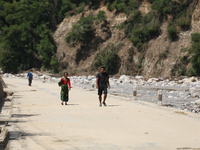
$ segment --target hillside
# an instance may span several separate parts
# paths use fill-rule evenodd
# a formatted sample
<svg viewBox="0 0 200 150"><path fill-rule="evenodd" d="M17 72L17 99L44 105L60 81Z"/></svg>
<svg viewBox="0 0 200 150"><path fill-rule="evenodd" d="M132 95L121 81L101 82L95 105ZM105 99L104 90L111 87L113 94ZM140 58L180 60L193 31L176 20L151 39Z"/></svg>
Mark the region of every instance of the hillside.
<svg viewBox="0 0 200 150"><path fill-rule="evenodd" d="M191 33L200 33L200 21L199 23L200 14L199 3L192 13L191 24L188 30L182 30L178 28L177 36L178 38L174 40L168 39L168 25L170 21L171 16L169 15L165 18L163 18L162 23L160 27L160 34L156 37L155 37L144 43L145 47L141 52L136 46L134 46L125 33L124 34L125 29L120 30L115 27L118 26L127 21L127 16L124 12L109 11L106 6L102 6L96 10L89 10L85 7L85 11L77 15L72 16L64 19L62 23L58 27L53 36L56 42L57 46L57 56L60 61L64 64L68 65L67 71L73 74L89 74L93 72L97 71L97 69L92 69L96 60L101 52L107 47L113 44L114 46L119 47L117 53L119 59L115 61L115 65L112 67L119 67L113 73L117 74L142 75L146 77L156 77L160 76L167 77L173 75L180 75L181 67L176 70L175 65L179 63L182 65L181 60L184 56L188 57L188 51L181 51L181 49L188 48L188 50L191 46ZM105 26L103 23L95 27L95 37L102 39L99 41L93 37L88 45L83 45L79 43L75 47L71 47L65 40L72 27L72 25L77 23L77 21L84 17L85 17L92 13L96 17L100 10L105 12L107 22ZM140 14L144 16L152 11L151 6L152 5L148 0L144 0L138 9L142 13ZM185 72L192 66L189 62L184 66ZM173 73L173 69L175 70ZM132 61L131 63L130 58Z"/></svg>
<svg viewBox="0 0 200 150"><path fill-rule="evenodd" d="M164 77L175 76L195 76L200 75L200 54L199 50L200 44L200 24L199 20L200 16L200 4L198 0L181 0L177 1L169 0L106 0L102 1L88 0L57 0L33 1L27 0L23 1L8 1L0 0L0 29L1 33L0 38L0 66L6 72L16 72L26 70L34 67L56 73L61 73L67 71L72 75L95 74L102 65L106 67L109 74L114 75L126 74L129 75L142 75L145 77L156 77L160 76Z"/></svg>

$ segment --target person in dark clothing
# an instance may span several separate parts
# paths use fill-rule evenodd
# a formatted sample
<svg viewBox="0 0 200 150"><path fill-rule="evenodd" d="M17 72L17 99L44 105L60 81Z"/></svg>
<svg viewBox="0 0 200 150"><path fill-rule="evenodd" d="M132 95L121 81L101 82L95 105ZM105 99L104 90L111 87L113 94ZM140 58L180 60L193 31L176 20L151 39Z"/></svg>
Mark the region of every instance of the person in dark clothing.
<svg viewBox="0 0 200 150"><path fill-rule="evenodd" d="M107 88L110 88L109 80L109 76L105 71L105 67L101 67L100 71L101 72L97 74L96 79L96 87L98 90L99 99L100 105L99 105L101 108L102 104L102 93L104 93L104 97L103 104L105 106L107 106L105 102L107 97Z"/></svg>
<svg viewBox="0 0 200 150"><path fill-rule="evenodd" d="M27 76L28 76L29 86L31 86L33 77L32 70L30 70Z"/></svg>

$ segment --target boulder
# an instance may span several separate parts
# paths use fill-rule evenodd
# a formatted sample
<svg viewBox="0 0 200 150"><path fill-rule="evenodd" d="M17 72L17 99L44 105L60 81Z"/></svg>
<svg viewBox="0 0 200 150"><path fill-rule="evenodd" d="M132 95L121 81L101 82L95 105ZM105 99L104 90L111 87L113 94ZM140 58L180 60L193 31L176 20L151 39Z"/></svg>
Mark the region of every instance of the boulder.
<svg viewBox="0 0 200 150"><path fill-rule="evenodd" d="M96 77L94 76L89 75L88 78L88 80L96 79Z"/></svg>
<svg viewBox="0 0 200 150"><path fill-rule="evenodd" d="M144 77L142 76L135 76L135 79L144 79Z"/></svg>
<svg viewBox="0 0 200 150"><path fill-rule="evenodd" d="M192 82L197 82L197 79L194 77L192 77L188 79L183 83L188 84L190 84Z"/></svg>
<svg viewBox="0 0 200 150"><path fill-rule="evenodd" d="M200 98L199 100L197 100L193 103L196 105L200 106Z"/></svg>
<svg viewBox="0 0 200 150"><path fill-rule="evenodd" d="M195 92L197 90L195 89L197 88L193 87L188 90L191 92Z"/></svg>
<svg viewBox="0 0 200 150"><path fill-rule="evenodd" d="M8 74L6 73L2 76L4 77L8 77Z"/></svg>

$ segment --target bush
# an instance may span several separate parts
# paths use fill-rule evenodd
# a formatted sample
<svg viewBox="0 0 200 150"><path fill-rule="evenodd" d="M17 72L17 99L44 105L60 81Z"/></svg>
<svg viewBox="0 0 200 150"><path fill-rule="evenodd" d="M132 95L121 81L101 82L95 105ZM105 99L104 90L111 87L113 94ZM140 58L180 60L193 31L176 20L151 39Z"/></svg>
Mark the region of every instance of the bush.
<svg viewBox="0 0 200 150"><path fill-rule="evenodd" d="M142 43L137 43L136 46L139 50L142 46Z"/></svg>
<svg viewBox="0 0 200 150"><path fill-rule="evenodd" d="M178 27L179 25L182 29L186 30L189 29L189 28L191 24L191 18L190 17L186 17L184 16L180 18L177 20Z"/></svg>
<svg viewBox="0 0 200 150"><path fill-rule="evenodd" d="M87 44L91 39L93 36L94 31L92 30L94 30L92 26L93 25L93 21L95 18L91 16L87 16L87 17L82 18L76 23L78 24L73 25L71 30L68 34L66 38L66 42L72 46L74 47L79 43L83 43Z"/></svg>
<svg viewBox="0 0 200 150"><path fill-rule="evenodd" d="M200 33L193 33L192 32L191 37L192 42L196 43L199 42L200 42Z"/></svg>
<svg viewBox="0 0 200 150"><path fill-rule="evenodd" d="M114 27L119 30L126 28L126 25L123 23L117 26Z"/></svg>
<svg viewBox="0 0 200 150"><path fill-rule="evenodd" d="M99 12L96 18L97 20L104 21L106 20L105 11L99 11Z"/></svg>
<svg viewBox="0 0 200 150"><path fill-rule="evenodd" d="M130 48L128 52L129 55L128 56L127 61L130 63L134 62L133 61L133 55L134 51L133 48Z"/></svg>
<svg viewBox="0 0 200 150"><path fill-rule="evenodd" d="M193 42L192 46L189 50L189 53L192 54L192 58L190 59L192 64L192 68L196 71L193 72L196 72L197 75L200 75L200 42L198 42L197 41L199 41L199 37L198 34L192 34L192 40L196 41L196 42Z"/></svg>
<svg viewBox="0 0 200 150"><path fill-rule="evenodd" d="M139 41L140 43L140 39L138 37L134 36L133 35L130 39L130 40L135 46Z"/></svg>
<svg viewBox="0 0 200 150"><path fill-rule="evenodd" d="M145 41L149 40L159 35L160 33L160 29L159 31L160 26L159 22L156 22L152 25L147 25L145 30L146 34L145 32L146 39L145 37L146 40Z"/></svg>
<svg viewBox="0 0 200 150"><path fill-rule="evenodd" d="M133 9L137 9L139 6L139 5L138 1L134 0L129 0L129 4L132 10Z"/></svg>
<svg viewBox="0 0 200 150"><path fill-rule="evenodd" d="M116 9L117 7L117 2L116 1L112 4L111 5L110 7L112 11Z"/></svg>
<svg viewBox="0 0 200 150"><path fill-rule="evenodd" d="M118 11L123 12L124 12L124 11L126 8L126 4L125 3L121 3L117 5L117 7Z"/></svg>
<svg viewBox="0 0 200 150"><path fill-rule="evenodd" d="M191 68L189 68L187 72L187 76L191 77L192 76L196 76L197 75L196 70L196 68L195 70L192 66Z"/></svg>
<svg viewBox="0 0 200 150"><path fill-rule="evenodd" d="M180 52L186 52L188 49L188 47L184 48L182 48L181 47Z"/></svg>
<svg viewBox="0 0 200 150"><path fill-rule="evenodd" d="M142 20L140 15L141 15L140 11L138 10L133 10L135 11L131 11L128 21L128 22L132 24L138 23L142 22L140 21Z"/></svg>
<svg viewBox="0 0 200 150"><path fill-rule="evenodd" d="M167 30L168 28L168 35L171 40L175 40L177 37L177 30L174 24L173 23L169 23Z"/></svg>
<svg viewBox="0 0 200 150"><path fill-rule="evenodd" d="M141 64L137 64L137 68L139 69L143 66Z"/></svg>
<svg viewBox="0 0 200 150"><path fill-rule="evenodd" d="M92 66L93 70L94 70L100 67L101 66L105 66L106 70L107 70L106 72L112 75L118 73L120 66L120 59L116 52L117 52L118 48L116 46L112 45L110 46L108 46L95 57L95 61L93 67Z"/></svg>
<svg viewBox="0 0 200 150"><path fill-rule="evenodd" d="M142 22L144 24L146 24L152 21L152 20L155 16L155 12L153 11L150 12L143 17Z"/></svg>
<svg viewBox="0 0 200 150"><path fill-rule="evenodd" d="M122 43L119 43L118 46L120 47L122 47L126 44Z"/></svg>
<svg viewBox="0 0 200 150"><path fill-rule="evenodd" d="M111 4L108 2L106 5L107 9L111 11Z"/></svg>
<svg viewBox="0 0 200 150"><path fill-rule="evenodd" d="M52 69L54 73L58 73L59 71L58 70L59 66L58 68L59 64L58 61L55 55L51 57L51 62L50 63L51 69Z"/></svg>
<svg viewBox="0 0 200 150"><path fill-rule="evenodd" d="M78 14L84 11L85 5L85 3L80 3L78 9L77 10L77 14Z"/></svg>

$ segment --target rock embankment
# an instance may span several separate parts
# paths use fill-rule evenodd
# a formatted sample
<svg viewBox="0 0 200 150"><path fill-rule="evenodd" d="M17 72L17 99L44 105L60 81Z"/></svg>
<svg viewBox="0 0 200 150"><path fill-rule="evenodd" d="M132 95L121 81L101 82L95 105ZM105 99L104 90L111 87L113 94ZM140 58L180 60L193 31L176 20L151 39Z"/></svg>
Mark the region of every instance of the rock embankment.
<svg viewBox="0 0 200 150"><path fill-rule="evenodd" d="M145 101L150 102L156 104L158 99L157 94L158 94L157 90L162 90L163 94L163 106L173 107L184 110L189 111L196 113L200 113L200 103L198 99L200 99L200 79L194 77L188 78L176 79L168 79L164 80L161 78L152 78L146 79L142 76L129 76L123 75L118 78L113 77L109 79L111 87L109 91L110 94L115 95L123 96L125 97L132 98L133 88L135 85L137 88L137 100ZM97 90L94 89L96 82L96 77L92 75L87 76L73 76L69 77L73 86L74 85L90 90ZM55 77L37 72L33 74L34 80L39 80L42 82L57 82L62 78ZM9 74L5 73L2 77L17 78L27 78L27 73L15 74Z"/></svg>

